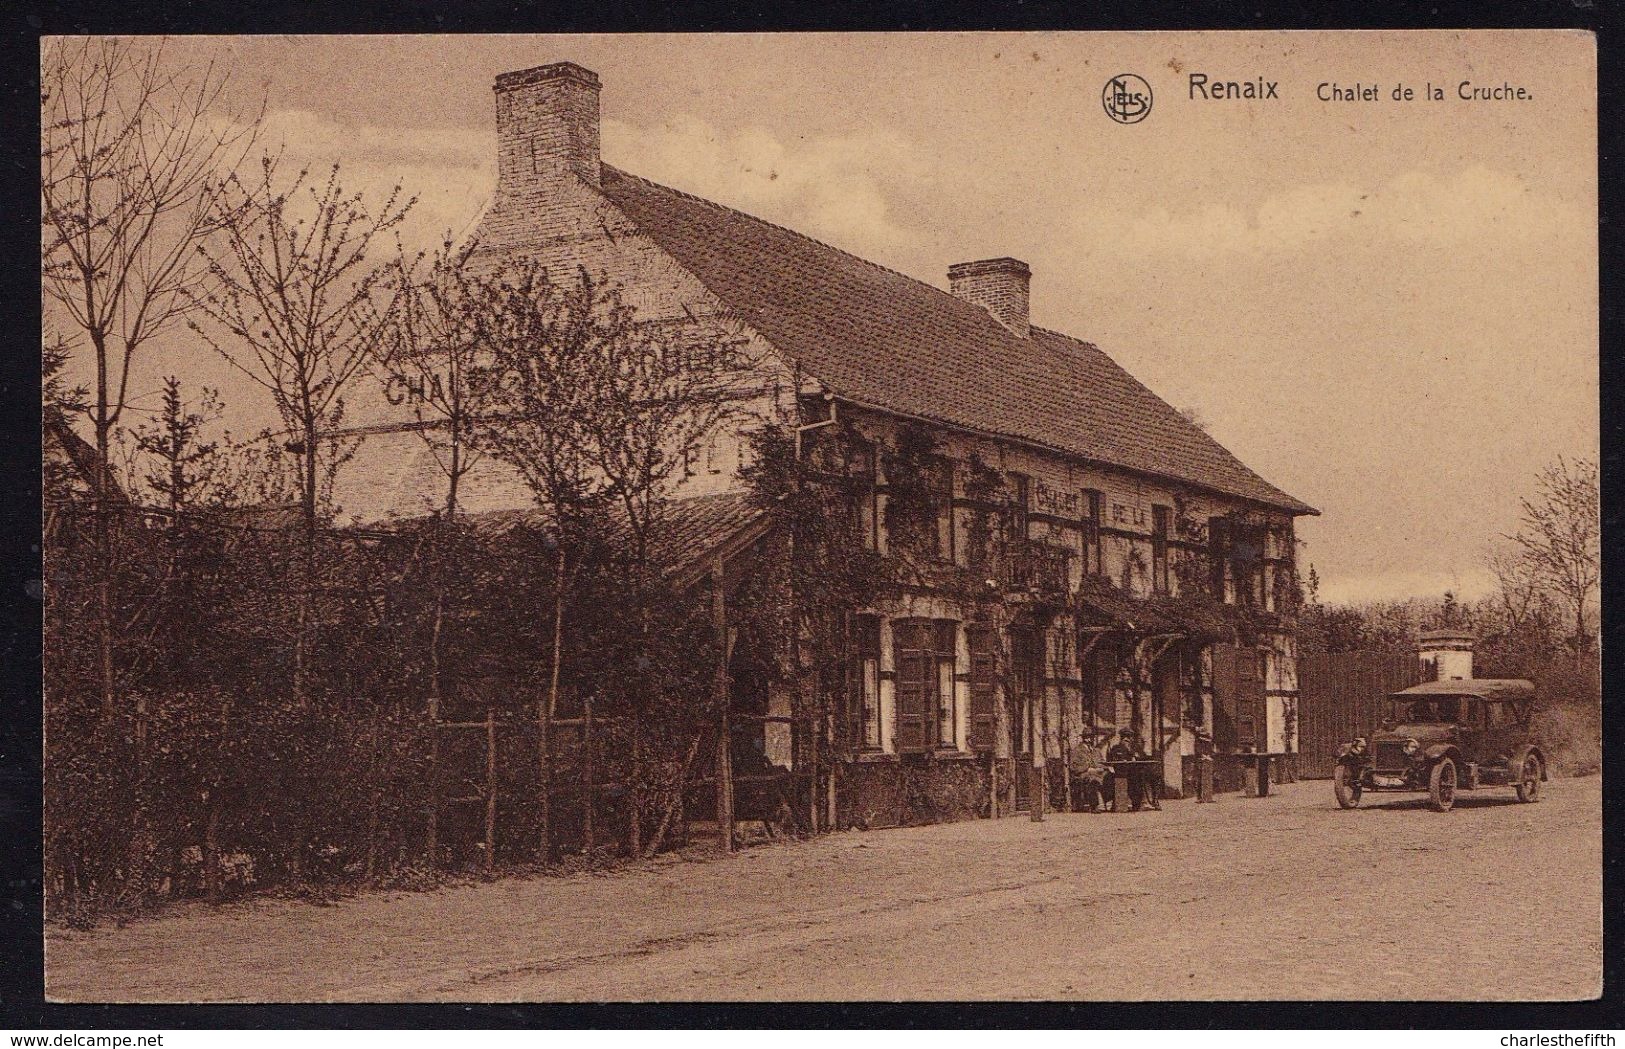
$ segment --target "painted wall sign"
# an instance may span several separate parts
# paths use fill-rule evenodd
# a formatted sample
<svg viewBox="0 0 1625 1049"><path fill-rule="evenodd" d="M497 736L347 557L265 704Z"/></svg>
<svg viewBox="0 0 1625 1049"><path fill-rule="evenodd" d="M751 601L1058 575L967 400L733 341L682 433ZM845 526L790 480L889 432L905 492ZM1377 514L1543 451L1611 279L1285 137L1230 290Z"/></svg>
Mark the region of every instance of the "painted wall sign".
<svg viewBox="0 0 1625 1049"><path fill-rule="evenodd" d="M384 384L384 396L390 405L398 406L409 401L414 404L421 404L433 401L444 401L444 396L441 376L437 373L432 373L426 382L423 376L391 375Z"/></svg>
<svg viewBox="0 0 1625 1049"><path fill-rule="evenodd" d="M1115 524L1130 524L1143 527L1147 522L1147 515L1143 506L1118 503L1113 503L1112 508L1112 519Z"/></svg>
<svg viewBox="0 0 1625 1049"><path fill-rule="evenodd" d="M1033 494L1035 506L1039 511L1060 516L1078 517L1081 511L1081 493L1076 490L1057 489L1047 484L1042 479L1035 479Z"/></svg>

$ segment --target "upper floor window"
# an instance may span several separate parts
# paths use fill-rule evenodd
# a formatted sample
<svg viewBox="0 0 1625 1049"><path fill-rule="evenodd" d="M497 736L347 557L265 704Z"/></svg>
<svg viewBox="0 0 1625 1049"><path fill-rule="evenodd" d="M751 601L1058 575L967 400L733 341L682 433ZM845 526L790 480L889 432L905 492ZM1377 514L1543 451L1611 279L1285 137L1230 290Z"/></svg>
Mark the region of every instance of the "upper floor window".
<svg viewBox="0 0 1625 1049"><path fill-rule="evenodd" d="M1155 592L1166 593L1170 592L1169 573L1169 536L1171 516L1171 508L1161 505L1153 505L1152 510L1152 584Z"/></svg>
<svg viewBox="0 0 1625 1049"><path fill-rule="evenodd" d="M1080 554L1083 573L1097 575L1102 573L1102 550L1100 529L1103 500L1103 495L1099 490L1085 489L1082 494L1082 510L1085 516L1080 523Z"/></svg>
<svg viewBox="0 0 1625 1049"><path fill-rule="evenodd" d="M1008 538L1016 540L1026 540L1029 536L1028 518L1030 501L1030 479L1026 474L1012 472L1010 476L1012 491L1012 501L1010 509L1010 525Z"/></svg>
<svg viewBox="0 0 1625 1049"><path fill-rule="evenodd" d="M930 481L933 491L933 501L936 513L935 529L936 555L942 561L951 562L955 560L955 525L953 504L954 496L954 468L952 460L940 458L933 461Z"/></svg>
<svg viewBox="0 0 1625 1049"><path fill-rule="evenodd" d="M873 446L866 442L853 440L850 444L846 461L847 474L853 485L852 524L864 548L870 550L879 549L879 518L875 452Z"/></svg>
<svg viewBox="0 0 1625 1049"><path fill-rule="evenodd" d="M1263 526L1232 518L1214 517L1209 520L1209 543L1212 562L1214 595L1225 602L1262 607L1265 603L1264 542L1265 538Z"/></svg>

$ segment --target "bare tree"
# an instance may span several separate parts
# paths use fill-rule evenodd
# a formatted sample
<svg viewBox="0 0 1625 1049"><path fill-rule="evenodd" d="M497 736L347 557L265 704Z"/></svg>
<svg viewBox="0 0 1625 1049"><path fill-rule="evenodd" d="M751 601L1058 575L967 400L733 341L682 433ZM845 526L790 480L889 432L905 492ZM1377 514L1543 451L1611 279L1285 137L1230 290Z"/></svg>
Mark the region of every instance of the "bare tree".
<svg viewBox="0 0 1625 1049"><path fill-rule="evenodd" d="M388 313L375 300L385 288L391 265L375 259L375 243L399 226L415 199L403 200L398 186L378 208L369 208L361 194L346 192L335 164L324 182L311 182L303 169L284 184L275 158L266 155L252 180L232 173L219 196L216 214L221 228L220 247L207 246L208 268L218 288L191 298L210 324L189 323L231 364L270 394L289 438L287 445L299 463L298 489L303 540L298 626L293 669L294 702L305 703L309 616L314 589L316 541L337 472L354 453L360 439L344 437L345 397L376 353Z"/></svg>
<svg viewBox="0 0 1625 1049"><path fill-rule="evenodd" d="M423 256L411 257L398 249L392 306L379 351L378 364L385 378L387 399L408 404L416 420L415 431L429 450L445 482L442 512L418 537L434 594L430 626L427 714L431 724L429 763L431 780L439 766L440 751L437 727L443 698L443 649L450 573L461 533L457 519L461 481L481 457L472 440L476 422L469 382L479 365L479 294L469 264L477 248L474 241L456 247L449 234L423 274L417 271ZM432 803L426 818L427 851L432 863L438 852L439 805Z"/></svg>
<svg viewBox="0 0 1625 1049"><path fill-rule="evenodd" d="M470 442L475 423L468 381L479 363L477 294L469 264L478 246L473 241L455 247L449 235L423 274L415 266L420 260L400 251L393 280L393 306L380 343L378 363L388 383L414 414L417 434L429 448L436 465L446 479L443 513L448 521L457 514L461 481L480 459L479 449Z"/></svg>
<svg viewBox="0 0 1625 1049"><path fill-rule="evenodd" d="M640 655L634 666L651 668L651 582L661 566L650 564L651 544L673 492L703 448L740 415L739 392L733 384L747 364L746 340L719 322L703 322L680 326L640 324L614 287L603 288L595 308L602 325L586 365L598 403L581 419L589 453L623 514L631 548L628 611L635 615ZM647 856L658 848L683 789L680 781L668 785L665 813L643 851ZM636 710L631 723L634 765L642 755L644 710ZM634 674L633 697L651 697L656 691L642 674ZM641 811L642 777L635 780L635 811ZM700 745L697 733L690 754Z"/></svg>
<svg viewBox="0 0 1625 1049"><path fill-rule="evenodd" d="M1506 538L1516 546L1530 575L1552 592L1568 613L1574 629L1572 641L1577 659L1584 659L1592 644L1591 603L1600 581L1600 549L1599 484L1597 463L1584 459L1568 460L1561 457L1537 474L1535 499L1521 499L1523 513L1519 530Z"/></svg>
<svg viewBox="0 0 1625 1049"><path fill-rule="evenodd" d="M235 121L222 113L220 99L227 80L211 66L178 74L167 70L160 47L122 40L89 38L52 44L45 52L41 80L42 281L47 300L90 344L95 366L94 396L87 407L100 464L94 477L95 543L99 579L96 608L102 710L113 713L117 686L113 651L109 452L114 433L126 406L131 367L146 344L186 315L212 278L197 249L217 232L230 211L220 207L220 175L239 162L255 137L259 120Z"/></svg>
<svg viewBox="0 0 1625 1049"><path fill-rule="evenodd" d="M612 286L601 292L597 309L603 320L593 359L586 363L595 376L592 386L602 401L582 421L594 465L603 473L626 517L637 563L647 562L650 536L673 489L709 441L740 415L740 395L733 382L748 364L744 339L718 323L693 324L681 329L640 324Z"/></svg>
<svg viewBox="0 0 1625 1049"><path fill-rule="evenodd" d="M1487 556L1487 566L1496 581L1496 589L1493 599L1500 617L1504 621L1505 633L1517 631L1548 608L1549 599L1542 576L1524 555L1521 547L1514 543L1505 542L1492 548Z"/></svg>
<svg viewBox="0 0 1625 1049"><path fill-rule="evenodd" d="M571 589L591 521L614 496L610 481L596 468L588 428L594 414L608 410L608 399L601 388L603 344L618 337L601 310L606 292L583 272L571 284L556 284L540 261L524 258L508 262L479 284L476 308L479 341L483 356L471 382L479 443L520 475L544 517L554 555L549 684L538 704L538 744L541 779L538 802L542 857L551 858L551 726L557 712L565 623ZM632 848L638 848L635 817Z"/></svg>

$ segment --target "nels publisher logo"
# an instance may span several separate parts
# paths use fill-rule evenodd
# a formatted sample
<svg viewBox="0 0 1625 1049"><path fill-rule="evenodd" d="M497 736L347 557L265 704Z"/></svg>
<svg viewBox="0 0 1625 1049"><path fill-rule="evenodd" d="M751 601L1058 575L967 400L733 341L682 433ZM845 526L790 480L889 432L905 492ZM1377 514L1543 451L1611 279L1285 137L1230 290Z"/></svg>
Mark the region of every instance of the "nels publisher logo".
<svg viewBox="0 0 1625 1049"><path fill-rule="evenodd" d="M1102 94L1103 106L1108 116L1118 123L1131 124L1141 122L1152 109L1152 91L1147 81L1135 74L1121 74L1107 81Z"/></svg>

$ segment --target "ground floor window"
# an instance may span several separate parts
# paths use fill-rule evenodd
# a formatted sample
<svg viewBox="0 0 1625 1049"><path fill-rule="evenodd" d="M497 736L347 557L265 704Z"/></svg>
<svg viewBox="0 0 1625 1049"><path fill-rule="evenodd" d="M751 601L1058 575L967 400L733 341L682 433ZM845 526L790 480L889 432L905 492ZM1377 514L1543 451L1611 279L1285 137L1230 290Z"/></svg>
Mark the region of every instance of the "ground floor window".
<svg viewBox="0 0 1625 1049"><path fill-rule="evenodd" d="M994 750L996 725L996 697L998 664L996 631L990 627L978 627L966 630L970 662L969 674L970 720L968 745L972 750L989 751Z"/></svg>
<svg viewBox="0 0 1625 1049"><path fill-rule="evenodd" d="M955 637L958 625L954 621L910 618L893 621L894 660L897 684L896 740L898 752L919 752L934 746L956 746L955 727L957 716L955 697Z"/></svg>
<svg viewBox="0 0 1625 1049"><path fill-rule="evenodd" d="M957 623L950 621L936 621L937 693L937 726L933 742L939 747L957 747L956 731L957 725L956 652Z"/></svg>
<svg viewBox="0 0 1625 1049"><path fill-rule="evenodd" d="M853 660L852 675L853 707L858 723L858 736L864 749L880 749L883 744L881 724L880 677L880 618L873 615L857 615L853 622Z"/></svg>

